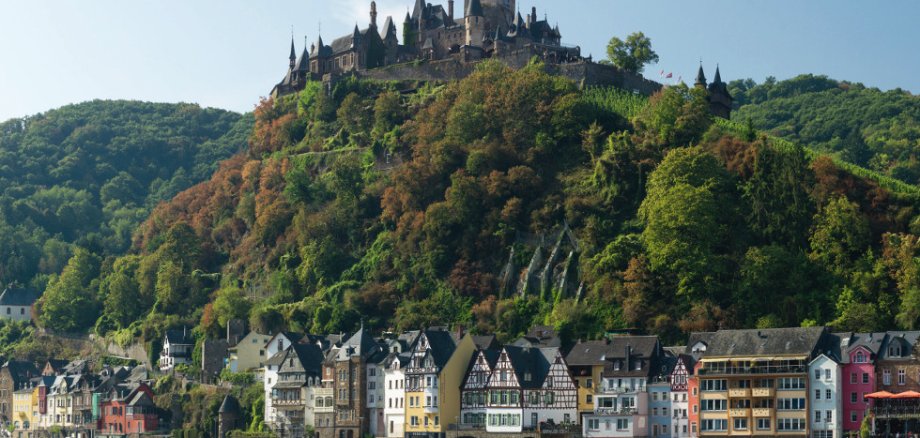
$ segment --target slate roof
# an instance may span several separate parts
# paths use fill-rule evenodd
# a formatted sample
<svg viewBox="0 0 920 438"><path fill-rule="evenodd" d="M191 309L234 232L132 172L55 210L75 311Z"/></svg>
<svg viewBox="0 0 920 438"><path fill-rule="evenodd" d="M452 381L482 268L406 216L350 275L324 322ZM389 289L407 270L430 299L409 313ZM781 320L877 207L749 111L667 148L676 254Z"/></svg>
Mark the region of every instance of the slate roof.
<svg viewBox="0 0 920 438"><path fill-rule="evenodd" d="M877 355L877 360L910 360L914 349L920 337L920 331L887 331ZM902 352L902 356L893 356L889 355L889 346L895 343L901 344Z"/></svg>
<svg viewBox="0 0 920 438"><path fill-rule="evenodd" d="M467 5L467 9L465 12L465 16L476 16L480 17L484 16L483 9L480 0L470 0Z"/></svg>
<svg viewBox="0 0 920 438"><path fill-rule="evenodd" d="M184 328L180 330L166 330L166 339L170 344L189 345L193 345L194 343L190 331Z"/></svg>
<svg viewBox="0 0 920 438"><path fill-rule="evenodd" d="M33 290L29 289L12 286L5 289L0 296L0 306L31 306L38 298L38 293Z"/></svg>
<svg viewBox="0 0 920 438"><path fill-rule="evenodd" d="M524 347L538 348L545 347L561 347L561 340L557 335L553 327L539 325L533 327L523 336L512 343L512 345Z"/></svg>
<svg viewBox="0 0 920 438"><path fill-rule="evenodd" d="M240 405L237 399L231 395L227 394L225 397L219 409L219 413L227 413L240 414L241 410Z"/></svg>
<svg viewBox="0 0 920 438"><path fill-rule="evenodd" d="M839 333L835 334L840 338L840 346L842 355L841 359L841 363L849 363L850 359L850 353L860 346L868 350L873 361L880 350L881 346L885 339L886 333L860 333L850 332L848 333Z"/></svg>
<svg viewBox="0 0 920 438"><path fill-rule="evenodd" d="M2 366L8 368L11 376L14 382L14 388L27 381L41 374L34 364L27 361L11 360Z"/></svg>
<svg viewBox="0 0 920 438"><path fill-rule="evenodd" d="M303 367L305 372L309 375L317 376L321 375L322 369L322 364L325 358L322 350L316 344L293 344L291 349L296 356L300 361Z"/></svg>
<svg viewBox="0 0 920 438"><path fill-rule="evenodd" d="M431 354L438 369L442 369L450 358L456 348L456 343L450 332L443 330L429 330L425 330L425 335L428 340Z"/></svg>
<svg viewBox="0 0 920 438"><path fill-rule="evenodd" d="M363 326L354 335L344 342L339 350L338 360L346 360L348 357L357 356L368 358L382 348L368 331Z"/></svg>
<svg viewBox="0 0 920 438"><path fill-rule="evenodd" d="M712 335L705 354L706 357L728 357L781 355L796 356L811 356L819 346L825 331L825 327L811 327L807 328L785 328L763 329L733 330L719 330Z"/></svg>
<svg viewBox="0 0 920 438"><path fill-rule="evenodd" d="M500 344L499 344L495 335L471 335L473 341L475 346L479 349L484 350L494 350L500 348Z"/></svg>
<svg viewBox="0 0 920 438"><path fill-rule="evenodd" d="M542 377L539 375L541 368L540 364L542 356L537 349L508 345L503 348L511 364L520 387L524 389L541 387ZM525 374L530 374L531 378L525 381Z"/></svg>

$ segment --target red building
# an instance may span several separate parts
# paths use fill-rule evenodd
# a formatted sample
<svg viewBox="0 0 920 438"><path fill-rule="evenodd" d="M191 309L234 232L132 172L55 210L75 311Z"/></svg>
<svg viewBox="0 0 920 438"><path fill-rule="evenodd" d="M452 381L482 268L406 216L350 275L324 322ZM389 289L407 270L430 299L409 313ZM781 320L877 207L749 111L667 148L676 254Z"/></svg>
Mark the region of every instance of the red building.
<svg viewBox="0 0 920 438"><path fill-rule="evenodd" d="M699 384L699 371L702 366L702 362L697 362L694 367L692 375L688 376L688 390L689 394L688 405L688 418L690 426L690 437L697 437L699 433L699 416L700 407Z"/></svg>
<svg viewBox="0 0 920 438"><path fill-rule="evenodd" d="M104 395L99 405L99 413L98 428L100 436L118 436L149 432L158 429L158 416L153 399L153 391L145 384L141 383L137 385L117 385Z"/></svg>

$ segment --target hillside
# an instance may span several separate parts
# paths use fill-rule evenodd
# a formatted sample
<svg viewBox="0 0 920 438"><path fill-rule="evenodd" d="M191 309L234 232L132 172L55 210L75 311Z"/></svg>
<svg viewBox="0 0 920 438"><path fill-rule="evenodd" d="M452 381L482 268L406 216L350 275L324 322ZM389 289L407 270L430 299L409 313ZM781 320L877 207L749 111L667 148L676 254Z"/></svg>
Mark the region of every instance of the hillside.
<svg viewBox="0 0 920 438"><path fill-rule="evenodd" d="M460 324L512 338L534 322L555 325L568 339L594 337L605 329L632 327L653 331L675 341L688 331L732 327L828 324L843 330L867 330L891 326L914 328L920 319L917 200L913 186L887 185L882 177L732 124L712 122L701 94L675 86L649 101L603 88L581 92L565 80L544 74L538 64L516 72L488 62L466 81L399 94L406 84L344 81L327 97L315 83L298 95L263 103L257 110L249 149L225 161L211 178L157 207L135 235L135 253L110 262L77 253L45 301L74 302L90 296L105 303L101 313L58 306L51 321L73 321L71 328L113 333L120 340L156 340L165 328L182 323L197 325L198 336L216 336L229 318L245 318L260 332L288 329L321 333L353 330L363 318L371 327L409 329L428 324ZM523 281L541 260L538 285Z"/></svg>
<svg viewBox="0 0 920 438"><path fill-rule="evenodd" d="M50 279L61 273L69 259L82 248L98 260L123 254L130 248L132 234L156 205L204 179L216 170L218 162L243 149L251 128L251 118L222 110L206 109L187 104L161 104L121 101L94 101L65 107L27 118L10 120L0 124L0 285L15 283L43 291Z"/></svg>
<svg viewBox="0 0 920 438"><path fill-rule="evenodd" d="M911 184L920 184L920 165L917 158L920 147L920 98L902 90L883 91L856 83L832 80L824 76L803 75L782 82L769 79L761 85L749 80L731 82L729 86L739 108L733 115L733 119L742 123L750 120L755 127L823 152L829 153L855 164L869 168Z"/></svg>

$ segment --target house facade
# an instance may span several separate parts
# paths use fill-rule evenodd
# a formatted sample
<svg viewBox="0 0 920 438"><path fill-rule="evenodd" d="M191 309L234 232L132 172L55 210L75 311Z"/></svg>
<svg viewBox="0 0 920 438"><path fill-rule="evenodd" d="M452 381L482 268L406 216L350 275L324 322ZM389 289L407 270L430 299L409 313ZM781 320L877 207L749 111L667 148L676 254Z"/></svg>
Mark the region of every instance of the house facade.
<svg viewBox="0 0 920 438"><path fill-rule="evenodd" d="M821 353L809 363L810 385L810 395L812 399L810 412L811 434L812 438L838 438L842 436L843 428L843 422L841 416L841 397L842 393L841 370L838 360L831 354Z"/></svg>
<svg viewBox="0 0 920 438"><path fill-rule="evenodd" d="M271 336L251 331L236 344L228 349L228 359L227 366L231 372L237 373L244 372L261 373L264 363L267 359L266 354L266 347L271 339Z"/></svg>
<svg viewBox="0 0 920 438"><path fill-rule="evenodd" d="M17 321L32 321L32 308L37 300L39 295L38 293L30 289L12 286L5 289L0 295L0 319L5 319Z"/></svg>
<svg viewBox="0 0 920 438"><path fill-rule="evenodd" d="M477 348L472 336L468 335L459 340L446 330L440 329L427 329L420 334L411 353L405 372L406 378L406 409L405 413L406 423L404 435L409 438L442 438L446 436L448 423L453 421L460 416L460 390L470 360Z"/></svg>
<svg viewBox="0 0 920 438"><path fill-rule="evenodd" d="M670 383L671 415L671 421L670 436L673 438L685 438L690 437L690 428L689 413L690 409L689 402L690 378L696 361L691 355L685 354L678 354L673 368L669 377Z"/></svg>
<svg viewBox="0 0 920 438"><path fill-rule="evenodd" d="M880 347L885 337L885 333L846 333L840 335L842 355L841 372L842 387L841 396L841 417L844 433L849 436L856 436L868 411L869 403L865 396L876 391L876 372L874 364Z"/></svg>
<svg viewBox="0 0 920 438"><path fill-rule="evenodd" d="M159 362L160 370L164 372L172 371L177 365L192 364L192 356L195 343L186 327L184 327L180 330L167 330L164 340Z"/></svg>
<svg viewBox="0 0 920 438"><path fill-rule="evenodd" d="M385 436L389 438L402 438L405 430L405 374L404 369L409 360L409 355L393 352L392 351L384 362L384 383L385 385L384 396L386 403L384 410Z"/></svg>

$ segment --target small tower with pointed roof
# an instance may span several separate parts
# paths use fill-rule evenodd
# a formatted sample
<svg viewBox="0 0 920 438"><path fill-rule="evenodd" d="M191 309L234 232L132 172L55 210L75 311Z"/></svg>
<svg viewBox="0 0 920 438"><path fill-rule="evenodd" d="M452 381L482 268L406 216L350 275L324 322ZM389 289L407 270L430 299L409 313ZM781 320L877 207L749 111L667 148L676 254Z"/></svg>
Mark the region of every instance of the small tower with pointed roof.
<svg viewBox="0 0 920 438"><path fill-rule="evenodd" d="M707 80L704 73L703 67L701 61L698 71L696 79L694 86L698 88L706 89L707 85Z"/></svg>
<svg viewBox="0 0 920 438"><path fill-rule="evenodd" d="M710 110L713 115L726 119L730 119L731 112L733 103L733 99L727 88L727 84L722 81L719 66L717 66L713 82L709 84L707 89L708 93L708 98L710 105Z"/></svg>
<svg viewBox="0 0 920 438"><path fill-rule="evenodd" d="M486 22L480 0L470 0L465 11L464 23L466 32L465 45L467 49L468 57L475 59L482 56L482 45L485 35Z"/></svg>
<svg viewBox="0 0 920 438"><path fill-rule="evenodd" d="M296 52L294 39L293 34L291 39L290 54L289 59L290 61L289 66L292 71L294 70L297 58L296 56Z"/></svg>

